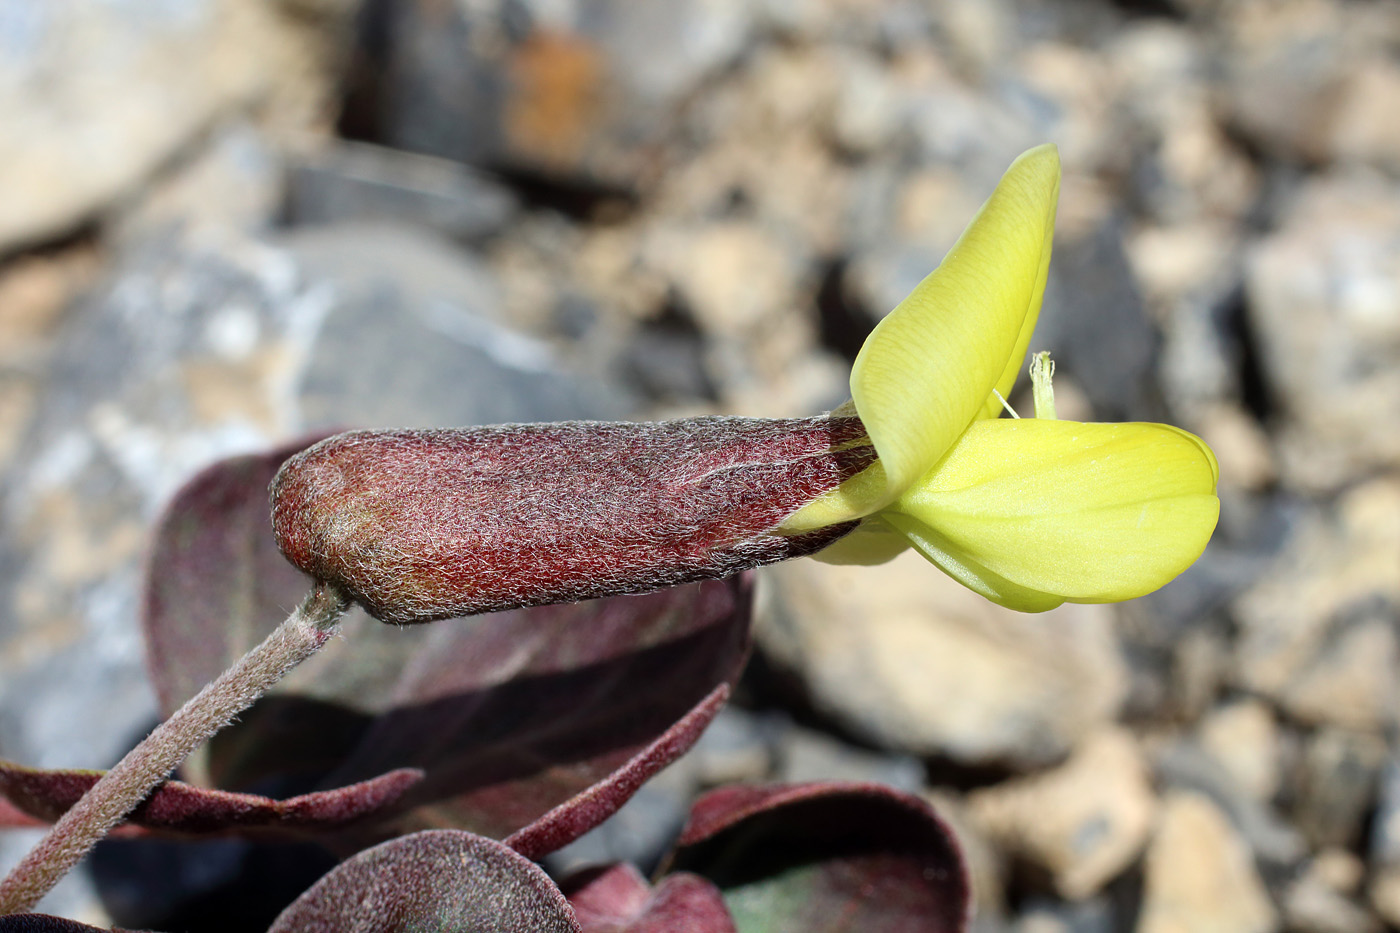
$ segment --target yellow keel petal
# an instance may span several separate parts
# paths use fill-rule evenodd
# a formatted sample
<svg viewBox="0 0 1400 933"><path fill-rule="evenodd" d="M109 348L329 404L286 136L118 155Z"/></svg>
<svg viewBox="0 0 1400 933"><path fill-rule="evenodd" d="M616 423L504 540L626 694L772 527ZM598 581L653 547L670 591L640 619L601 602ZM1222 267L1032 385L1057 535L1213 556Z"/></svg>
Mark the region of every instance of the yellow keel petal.
<svg viewBox="0 0 1400 933"><path fill-rule="evenodd" d="M1156 424L1099 424L1025 419L982 421L971 426L944 460L882 516L934 562L992 600L1031 612L1050 607L1059 601L1104 602L1132 598L1155 590L1182 572L1201 554L1215 526L1220 505L1214 493L1219 469L1207 446L1188 432Z"/></svg>

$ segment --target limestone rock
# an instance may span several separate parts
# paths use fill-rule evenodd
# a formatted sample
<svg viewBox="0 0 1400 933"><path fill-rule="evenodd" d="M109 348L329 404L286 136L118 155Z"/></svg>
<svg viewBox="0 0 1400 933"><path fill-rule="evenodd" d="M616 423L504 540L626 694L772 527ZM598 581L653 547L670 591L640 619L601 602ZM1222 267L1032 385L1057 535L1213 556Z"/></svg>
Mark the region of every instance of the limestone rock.
<svg viewBox="0 0 1400 933"><path fill-rule="evenodd" d="M1393 676L1399 651L1393 626L1393 607L1400 603L1400 527L1394 520L1400 512L1400 480L1379 479L1352 489L1338 500L1333 519L1314 516L1303 522L1272 569L1261 581L1236 600L1234 608L1241 629L1236 651L1236 676L1243 685L1277 701L1289 713L1305 721L1375 731L1396 723L1399 698Z"/></svg>
<svg viewBox="0 0 1400 933"><path fill-rule="evenodd" d="M951 789L936 788L923 795L951 828L962 850L971 881L974 909L971 933L1000 933L1005 927L1007 867L1004 858L970 812L966 799Z"/></svg>
<svg viewBox="0 0 1400 933"><path fill-rule="evenodd" d="M1163 18L1145 18L1116 29L1104 52L1116 92L1115 103L1124 113L1112 123L1114 140L1128 139L1120 148L1136 155L1131 176L1134 193L1149 217L1168 226L1192 225L1242 217L1251 207L1259 189L1258 173L1243 152L1230 141L1219 120L1211 76L1216 67L1209 55L1209 46L1186 26Z"/></svg>
<svg viewBox="0 0 1400 933"><path fill-rule="evenodd" d="M752 339L766 326L771 326L795 305L798 280L803 270L793 250L771 231L751 222L731 221L705 225L693 230L670 228L657 231L650 244L653 264L667 272L674 280L684 300L706 332L722 339Z"/></svg>
<svg viewBox="0 0 1400 933"><path fill-rule="evenodd" d="M18 35L0 35L6 55L0 70L0 111L6 114L5 132L0 135L0 198L6 206L0 217L0 252L65 234L112 205L227 112L282 93L302 80L314 83L316 64L308 45L265 4L223 0L199 0L177 5L138 5L126 3L93 4L68 0L34 6L22 15L7 17L0 29L19 30Z"/></svg>
<svg viewBox="0 0 1400 933"><path fill-rule="evenodd" d="M458 240L477 240L501 230L517 208L516 199L500 183L461 164L360 143L341 141L304 155L294 164L288 181L287 221L296 226L351 222L388 221L427 226Z"/></svg>
<svg viewBox="0 0 1400 933"><path fill-rule="evenodd" d="M309 424L394 424L438 426L622 417L632 406L628 394L601 380L562 375L564 366L548 344L505 325L498 282L481 258L429 233L388 224L344 225L305 230L289 238L289 252L305 277L307 290L324 302L324 317L300 378L300 405Z"/></svg>
<svg viewBox="0 0 1400 933"><path fill-rule="evenodd" d="M1222 485L1249 491L1261 491L1277 481L1278 471L1277 460L1269 437L1258 421L1237 404L1220 403L1206 406L1200 413L1198 423L1193 426L1216 454L1220 464Z"/></svg>
<svg viewBox="0 0 1400 933"><path fill-rule="evenodd" d="M1386 921L1393 925L1400 925L1400 761L1392 755L1382 769L1377 810L1371 828L1371 836L1368 846L1372 875L1368 893L1372 904Z"/></svg>
<svg viewBox="0 0 1400 933"><path fill-rule="evenodd" d="M573 181L627 187L646 183L654 172L651 156L666 144L675 122L673 108L701 81L734 60L745 47L754 23L750 5L729 0L693 0L642 9L608 0L589 4L445 5L427 0L413 0L390 6L364 54L383 62L355 107L364 109L358 118L379 131L381 140L393 146L467 162L544 173Z"/></svg>
<svg viewBox="0 0 1400 933"><path fill-rule="evenodd" d="M1288 419L1283 443L1285 474L1297 484L1334 489L1375 466L1400 464L1400 433L1376 429L1377 425L1400 423L1400 189L1390 180L1363 171L1323 176L1305 183L1278 230L1249 249L1246 260L1246 307L1261 349L1264 375Z"/></svg>
<svg viewBox="0 0 1400 933"><path fill-rule="evenodd" d="M1400 868L1390 866L1379 870L1372 879L1368 889L1369 900L1381 917L1392 926L1400 925Z"/></svg>
<svg viewBox="0 0 1400 933"><path fill-rule="evenodd" d="M1160 819L1146 856L1143 903L1136 933L1269 933L1278 929L1278 914L1254 866L1251 853L1222 812L1209 799L1191 792L1170 792L1163 801Z"/></svg>
<svg viewBox="0 0 1400 933"><path fill-rule="evenodd" d="M1303 835L1268 802L1259 799L1242 790L1224 766L1195 742L1179 739L1151 744L1154 769L1161 785L1169 790L1200 794L1210 799L1226 816L1261 863L1274 870L1292 871L1307 854L1307 842Z"/></svg>
<svg viewBox="0 0 1400 933"><path fill-rule="evenodd" d="M878 783L911 793L916 793L923 787L924 771L923 765L911 756L876 752L853 748L831 737L815 731L793 726L784 731L776 749L777 766L775 779L787 783L834 780Z"/></svg>
<svg viewBox="0 0 1400 933"><path fill-rule="evenodd" d="M1063 755L1076 741L1112 718L1126 690L1125 670L1112 629L1112 610L1105 606L1068 604L1045 614L1028 615L996 607L944 575L912 550L881 566L829 566L801 560L773 568L766 579L775 584L777 606L756 624L759 643L776 662L800 675L818 706L870 741L920 755L945 755L965 763L1007 761L1022 765L1047 762Z"/></svg>
<svg viewBox="0 0 1400 933"><path fill-rule="evenodd" d="M1326 145L1330 155L1339 161L1366 162L1380 165L1392 171L1400 169L1400 67L1392 60L1377 56L1360 64L1348 76L1329 129Z"/></svg>
<svg viewBox="0 0 1400 933"><path fill-rule="evenodd" d="M1383 927L1377 917L1351 899L1364 874L1364 866L1356 856L1346 850L1328 849L1321 851L1304 872L1289 885L1283 896L1282 905L1288 928L1303 933L1379 933Z"/></svg>
<svg viewBox="0 0 1400 933"><path fill-rule="evenodd" d="M1393 41L1393 19L1386 5L1341 4L1318 0L1277 0L1273 2L1247 2L1229 5L1221 23L1225 71L1223 96L1230 118L1257 145L1279 158L1323 160L1330 156L1331 128L1340 115L1337 106L1359 64L1385 58L1387 41Z"/></svg>
<svg viewBox="0 0 1400 933"><path fill-rule="evenodd" d="M1258 700L1245 699L1214 709L1199 725L1200 744L1226 771L1240 790L1259 800L1268 800L1276 793L1280 782L1280 754L1277 722L1271 710Z"/></svg>
<svg viewBox="0 0 1400 933"><path fill-rule="evenodd" d="M1316 847L1341 847L1357 845L1361 840L1364 821L1373 808L1387 752L1385 742L1377 735L1327 726L1310 737L1300 763L1298 780L1293 792L1296 823Z"/></svg>
<svg viewBox="0 0 1400 933"><path fill-rule="evenodd" d="M1142 756L1130 732L1110 727L1084 739L1066 762L1055 769L975 792L969 799L971 813L987 834L1009 853L1026 859L1050 872L1058 892L1070 900L1081 900L1097 892L1136 859L1148 837L1155 814L1156 800Z"/></svg>

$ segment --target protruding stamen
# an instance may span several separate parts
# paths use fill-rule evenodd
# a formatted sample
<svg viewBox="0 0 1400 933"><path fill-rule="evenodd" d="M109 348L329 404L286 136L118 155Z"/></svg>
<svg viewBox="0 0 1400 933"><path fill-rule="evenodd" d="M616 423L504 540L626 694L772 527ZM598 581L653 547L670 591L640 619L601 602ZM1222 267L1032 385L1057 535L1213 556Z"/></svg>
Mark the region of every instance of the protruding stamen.
<svg viewBox="0 0 1400 933"><path fill-rule="evenodd" d="M1056 420L1052 379L1055 367L1048 350L1033 354L1030 369L1036 419Z"/></svg>

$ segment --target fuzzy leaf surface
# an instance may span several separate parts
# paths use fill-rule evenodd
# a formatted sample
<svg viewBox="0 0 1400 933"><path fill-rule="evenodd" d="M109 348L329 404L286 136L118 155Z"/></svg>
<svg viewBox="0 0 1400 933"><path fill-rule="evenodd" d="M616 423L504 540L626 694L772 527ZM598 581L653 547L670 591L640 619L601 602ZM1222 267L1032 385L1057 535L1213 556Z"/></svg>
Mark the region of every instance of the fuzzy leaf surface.
<svg viewBox="0 0 1400 933"><path fill-rule="evenodd" d="M851 783L720 788L698 799L681 838L674 866L706 877L721 890L739 933L963 933L967 928L971 889L959 847L949 830L922 800L878 785Z"/></svg>
<svg viewBox="0 0 1400 933"><path fill-rule="evenodd" d="M342 783L398 767L420 767L429 775L411 799L432 805L433 815L451 825L499 838L517 831L566 800L603 781L657 741L670 748L660 760L653 754L647 777L692 744L701 731L684 718L718 688L736 678L748 652L751 588L746 580L691 585L647 595L497 614L443 628L445 650L425 653L397 684L400 705L378 717L332 780ZM608 813L626 799L613 796Z"/></svg>
<svg viewBox="0 0 1400 933"><path fill-rule="evenodd" d="M606 777L587 788L505 839L506 844L527 857L538 859L567 845L603 822L614 813L652 776L690 749L717 714L729 697L729 685L722 684L648 746Z"/></svg>
<svg viewBox="0 0 1400 933"><path fill-rule="evenodd" d="M208 789L177 781L166 781L133 811L118 834L135 835L147 832L202 834L235 830L279 834L340 830L394 804L423 774L411 769L400 769L357 784L280 800L257 795ZM54 822L86 792L104 773L92 770L33 769L0 760L0 827L42 826Z"/></svg>
<svg viewBox="0 0 1400 933"><path fill-rule="evenodd" d="M337 867L292 904L275 921L268 933L519 933L580 933L580 928L564 896L540 868L501 843L465 832L438 829L404 836L362 852Z"/></svg>
<svg viewBox="0 0 1400 933"><path fill-rule="evenodd" d="M668 875L652 889L633 865L622 863L581 872L566 881L563 887L585 933L735 933L735 927L718 888L706 879L687 873Z"/></svg>
<svg viewBox="0 0 1400 933"><path fill-rule="evenodd" d="M0 917L0 933L137 933L117 928L99 928L75 921L43 914L29 913Z"/></svg>

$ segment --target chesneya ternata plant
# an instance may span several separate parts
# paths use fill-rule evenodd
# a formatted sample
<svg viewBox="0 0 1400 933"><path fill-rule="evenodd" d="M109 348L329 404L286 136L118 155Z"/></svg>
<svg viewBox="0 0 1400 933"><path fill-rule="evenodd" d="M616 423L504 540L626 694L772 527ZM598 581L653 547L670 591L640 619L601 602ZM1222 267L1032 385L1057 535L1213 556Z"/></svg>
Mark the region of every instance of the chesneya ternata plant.
<svg viewBox="0 0 1400 933"><path fill-rule="evenodd" d="M331 438L288 460L273 485L274 526L285 555L314 578L336 584L385 622L411 623L521 606L639 591L728 574L760 564L810 554L836 562L877 562L911 545L951 576L995 602L1030 612L1063 603L1117 601L1152 592L1199 557L1215 525L1217 465L1206 444L1184 431L1157 424L1088 424L1054 420L1048 362L1036 366L1036 418L999 418L1028 349L1046 281L1059 183L1058 152L1045 145L1021 155L939 268L877 326L859 353L851 375L852 402L825 416L798 420L703 418L652 424L565 423L441 431L362 431Z"/></svg>
<svg viewBox="0 0 1400 933"><path fill-rule="evenodd" d="M189 702L101 780L0 886L0 914L26 909L190 752L327 639L350 600L386 622L413 623L520 607L646 591L809 554L834 562L878 562L911 545L952 577L999 604L1031 612L1064 603L1131 599L1164 585L1200 556L1218 518L1217 465L1205 443L1181 430L1157 424L1088 424L1054 420L1048 361L1039 355L1033 370L1036 418L999 418L1028 350L1046 281L1059 183L1057 150L1045 145L1018 158L941 265L874 329L853 365L850 402L827 415L802 419L701 418L650 424L561 423L437 431L356 431L330 438L289 459L272 485L273 524L282 553L315 580L314 594L269 639Z"/></svg>

